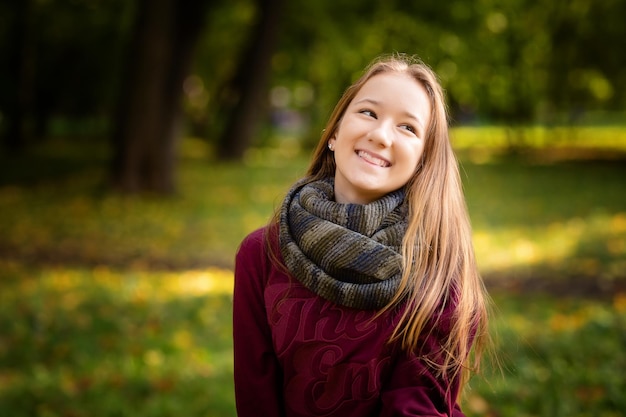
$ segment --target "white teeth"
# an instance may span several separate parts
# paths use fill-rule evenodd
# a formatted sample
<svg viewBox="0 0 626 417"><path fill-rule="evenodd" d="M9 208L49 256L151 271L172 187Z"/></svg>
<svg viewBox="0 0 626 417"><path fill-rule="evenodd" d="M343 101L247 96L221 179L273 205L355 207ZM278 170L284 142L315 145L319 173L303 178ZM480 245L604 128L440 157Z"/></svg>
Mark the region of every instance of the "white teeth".
<svg viewBox="0 0 626 417"><path fill-rule="evenodd" d="M381 167L388 167L390 164L386 161L382 159L376 157L364 151L361 150L357 152L358 156L371 163L377 165Z"/></svg>

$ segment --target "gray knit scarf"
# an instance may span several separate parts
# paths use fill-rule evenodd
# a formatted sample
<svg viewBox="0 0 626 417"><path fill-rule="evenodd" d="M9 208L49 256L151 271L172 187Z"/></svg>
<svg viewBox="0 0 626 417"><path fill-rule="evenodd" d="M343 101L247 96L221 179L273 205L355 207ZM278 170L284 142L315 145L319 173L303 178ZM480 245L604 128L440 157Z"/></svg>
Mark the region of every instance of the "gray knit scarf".
<svg viewBox="0 0 626 417"><path fill-rule="evenodd" d="M335 203L334 198L334 179L329 179L308 183L304 179L294 185L283 202L280 215L280 247L284 262L291 274L309 289L323 298L344 306L360 309L377 309L387 304L396 293L401 276L402 258L400 251L402 240L406 230L406 208L403 189L393 192L367 205Z"/></svg>

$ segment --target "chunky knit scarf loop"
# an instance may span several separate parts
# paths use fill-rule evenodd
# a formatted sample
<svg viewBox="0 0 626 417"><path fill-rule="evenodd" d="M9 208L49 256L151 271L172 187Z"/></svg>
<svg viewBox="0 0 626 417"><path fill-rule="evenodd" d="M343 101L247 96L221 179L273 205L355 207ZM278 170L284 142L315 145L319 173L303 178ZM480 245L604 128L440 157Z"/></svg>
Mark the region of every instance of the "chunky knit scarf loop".
<svg viewBox="0 0 626 417"><path fill-rule="evenodd" d="M280 249L286 266L292 275L309 289L323 298L344 306L359 309L379 309L388 303L396 293L401 278L402 266L401 243L406 230L406 208L403 190L397 190L367 205L335 203L334 198L334 180L330 178L325 180L309 182L305 179L295 184L283 202L280 215Z"/></svg>

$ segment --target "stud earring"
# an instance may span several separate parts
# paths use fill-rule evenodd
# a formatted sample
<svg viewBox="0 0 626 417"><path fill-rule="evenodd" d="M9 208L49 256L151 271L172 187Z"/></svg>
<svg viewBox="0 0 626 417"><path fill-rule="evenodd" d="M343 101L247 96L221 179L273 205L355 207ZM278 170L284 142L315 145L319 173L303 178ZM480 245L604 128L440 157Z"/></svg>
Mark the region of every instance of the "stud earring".
<svg viewBox="0 0 626 417"><path fill-rule="evenodd" d="M331 151L334 151L334 148L332 144L330 143L329 142L328 147Z"/></svg>

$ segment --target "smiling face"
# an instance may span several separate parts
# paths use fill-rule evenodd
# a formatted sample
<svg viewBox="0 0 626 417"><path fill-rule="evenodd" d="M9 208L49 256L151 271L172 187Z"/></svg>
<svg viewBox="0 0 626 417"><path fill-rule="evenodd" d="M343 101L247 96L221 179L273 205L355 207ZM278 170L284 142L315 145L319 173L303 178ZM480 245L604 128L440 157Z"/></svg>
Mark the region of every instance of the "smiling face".
<svg viewBox="0 0 626 417"><path fill-rule="evenodd" d="M348 106L334 135L328 143L334 152L336 166L335 177L335 197L337 202L344 203L367 204L405 185L415 173L422 154L431 111L430 100L424 87L410 76L402 73L388 72L373 76L362 87Z"/></svg>

